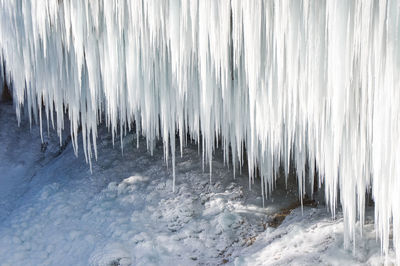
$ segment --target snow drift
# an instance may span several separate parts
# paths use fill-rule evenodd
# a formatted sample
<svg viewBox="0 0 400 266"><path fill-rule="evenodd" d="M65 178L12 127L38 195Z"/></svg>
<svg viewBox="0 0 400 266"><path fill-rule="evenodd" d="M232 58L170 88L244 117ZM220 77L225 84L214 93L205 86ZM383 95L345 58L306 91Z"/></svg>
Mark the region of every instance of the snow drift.
<svg viewBox="0 0 400 266"><path fill-rule="evenodd" d="M253 183L258 171L265 196L272 190L279 166L284 165L287 174L292 157L296 165L300 195L304 194L306 183L306 164L311 182L324 183L326 200L334 216L339 201L343 210L346 232L345 243L349 244L355 233L357 219L363 225L366 191L371 193L375 203L375 225L384 253L388 253L392 229L394 249L400 249L400 127L399 50L400 2L395 0L274 1L208 0L116 0L92 1L70 0L0 0L0 41L1 61L6 63L7 75L13 80L13 96L19 120L23 104L30 117L42 123L42 117L61 134L64 124L64 114L68 115L74 148L78 149L77 143L78 129L82 130L84 151L87 161L96 155L97 126L103 118L114 136L122 136L132 129L146 136L148 148L151 152L158 137L163 139L166 161L171 155L173 172L175 165L176 132L181 147L185 145L188 135L201 146L204 161L208 163L211 172L212 151L221 143L227 163L232 163L234 169L240 168L246 157L249 171L249 184ZM314 180L315 169L319 178ZM396 258L400 264L400 251Z"/></svg>

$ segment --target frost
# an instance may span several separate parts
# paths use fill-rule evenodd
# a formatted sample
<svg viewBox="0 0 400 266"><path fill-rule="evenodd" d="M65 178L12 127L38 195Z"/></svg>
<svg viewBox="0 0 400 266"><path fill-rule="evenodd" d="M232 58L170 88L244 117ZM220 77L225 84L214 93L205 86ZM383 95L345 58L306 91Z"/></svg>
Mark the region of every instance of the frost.
<svg viewBox="0 0 400 266"><path fill-rule="evenodd" d="M85 157L89 163L96 154L97 127L104 117L114 139L135 128L137 133L146 136L148 149L152 152L157 139L163 139L166 162L172 159L172 170L175 178L176 133L182 151L188 136L199 143L203 160L208 164L211 179L213 150L221 143L227 163L239 170L247 159L250 185L254 183L258 168L261 177L264 197L273 189L279 166L283 164L287 175L292 157L296 165L300 195L306 192L306 164L311 182L324 183L327 204L334 215L339 202L343 209L347 244L354 237L358 218L363 225L366 193L370 191L375 202L375 225L384 252L388 254L390 229L393 224L393 242L396 250L400 249L400 137L399 42L400 12L398 1L346 0L319 1L193 0L116 0L92 1L70 0L0 0L0 61L4 61L13 83L13 95L18 119L21 119L21 107L25 104L31 118L55 127L60 135L64 126L64 113L69 117L73 148L78 152L77 137L81 128ZM314 180L315 170L320 178ZM400 251L396 258L400 264Z"/></svg>

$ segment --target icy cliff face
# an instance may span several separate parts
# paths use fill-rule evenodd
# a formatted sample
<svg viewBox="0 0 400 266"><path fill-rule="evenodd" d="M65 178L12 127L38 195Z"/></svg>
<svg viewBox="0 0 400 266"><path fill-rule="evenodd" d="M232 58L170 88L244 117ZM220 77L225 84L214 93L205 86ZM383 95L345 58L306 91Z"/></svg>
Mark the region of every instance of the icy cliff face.
<svg viewBox="0 0 400 266"><path fill-rule="evenodd" d="M96 156L97 127L103 115L114 136L132 129L133 121L137 132L146 136L148 149L152 150L157 138L163 138L166 160L172 157L173 172L175 163L175 135L178 131L180 146L186 145L187 135L200 143L204 161L211 167L212 153L220 137L227 162L239 169L245 157L249 166L249 182L253 184L258 166L265 196L272 190L278 167L282 161L287 174L291 155L296 163L300 193L305 192L305 165L309 164L311 181L314 176L314 169L318 169L319 179L312 182L325 183L326 199L334 215L339 200L342 205L347 234L346 243L354 236L358 218L363 223L366 191L371 191L375 204L375 222L384 252L388 253L390 228L393 224L393 240L395 249L400 249L400 90L399 85L400 43L400 2L393 0L272 1L210 0L101 0L97 1L67 0L0 0L0 48L2 61L6 63L7 73L13 80L13 93L18 119L22 105L26 105L31 118L37 118L41 122L43 117L61 133L65 112L69 116L73 142L76 150L78 130L81 126L86 160Z"/></svg>

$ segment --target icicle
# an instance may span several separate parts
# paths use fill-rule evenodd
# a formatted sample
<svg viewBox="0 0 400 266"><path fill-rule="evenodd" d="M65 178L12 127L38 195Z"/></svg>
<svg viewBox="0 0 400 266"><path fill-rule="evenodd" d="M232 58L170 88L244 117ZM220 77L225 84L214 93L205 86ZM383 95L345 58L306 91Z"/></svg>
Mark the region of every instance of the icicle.
<svg viewBox="0 0 400 266"><path fill-rule="evenodd" d="M3 69L4 65L3 67L3 62L1 54L0 55L0 98L3 94L3 92L5 81L5 77L2 75L4 74Z"/></svg>

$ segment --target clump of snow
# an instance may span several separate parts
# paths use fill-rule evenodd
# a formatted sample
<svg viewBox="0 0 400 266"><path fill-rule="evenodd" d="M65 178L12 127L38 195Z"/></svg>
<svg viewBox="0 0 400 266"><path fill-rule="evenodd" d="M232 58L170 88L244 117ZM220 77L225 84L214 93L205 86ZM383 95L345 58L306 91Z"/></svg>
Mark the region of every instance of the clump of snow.
<svg viewBox="0 0 400 266"><path fill-rule="evenodd" d="M259 236L256 242L251 246L239 251L235 260L235 265L384 265L396 265L393 249L385 261L380 254L380 244L376 239L376 234L373 223L373 215L369 214L368 223L363 227L363 237L357 229L355 237L354 249L343 249L344 224L343 218L341 214L334 220L326 216L324 208L305 208L302 214L300 209L294 210L285 220L282 225L275 230L269 228Z"/></svg>

